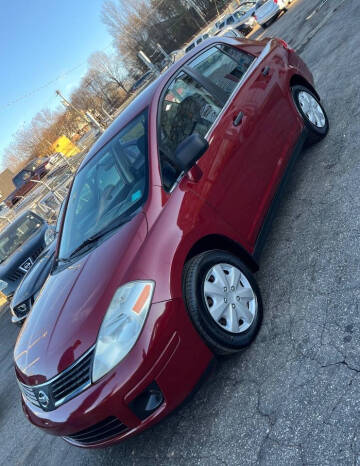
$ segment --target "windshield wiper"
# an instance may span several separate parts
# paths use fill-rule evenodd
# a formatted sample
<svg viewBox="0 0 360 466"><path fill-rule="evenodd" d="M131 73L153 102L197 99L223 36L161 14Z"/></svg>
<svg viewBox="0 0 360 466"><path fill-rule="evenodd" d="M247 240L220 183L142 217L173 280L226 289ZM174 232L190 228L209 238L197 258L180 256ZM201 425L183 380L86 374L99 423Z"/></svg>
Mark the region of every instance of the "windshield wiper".
<svg viewBox="0 0 360 466"><path fill-rule="evenodd" d="M91 236L84 241L77 247L73 250L67 258L59 258L58 260L63 262L67 262L73 258L86 247L96 242L105 235L119 227L125 223L128 220L121 217L111 222L105 227L95 234Z"/></svg>

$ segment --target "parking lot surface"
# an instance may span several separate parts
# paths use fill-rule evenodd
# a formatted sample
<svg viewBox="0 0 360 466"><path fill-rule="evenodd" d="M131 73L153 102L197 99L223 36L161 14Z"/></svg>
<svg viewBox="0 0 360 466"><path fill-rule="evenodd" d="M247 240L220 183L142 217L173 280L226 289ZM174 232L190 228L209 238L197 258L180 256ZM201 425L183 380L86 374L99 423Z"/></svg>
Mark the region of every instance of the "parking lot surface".
<svg viewBox="0 0 360 466"><path fill-rule="evenodd" d="M102 450L81 450L67 445L62 439L48 436L30 425L22 413L19 394L12 366L12 352L18 330L11 325L8 312L1 312L0 320L0 463L10 465L113 465L189 465L252 464L277 465L360 465L360 303L359 183L360 55L359 0L297 0L286 13L266 30L265 35L282 37L298 50L313 72L318 90L328 111L331 128L328 137L318 145L304 151L295 168L263 254L260 271L257 276L264 300L265 313L263 326L255 343L244 353L219 361L203 385L190 401L157 426L138 436L114 447ZM259 29L254 35L264 34Z"/></svg>

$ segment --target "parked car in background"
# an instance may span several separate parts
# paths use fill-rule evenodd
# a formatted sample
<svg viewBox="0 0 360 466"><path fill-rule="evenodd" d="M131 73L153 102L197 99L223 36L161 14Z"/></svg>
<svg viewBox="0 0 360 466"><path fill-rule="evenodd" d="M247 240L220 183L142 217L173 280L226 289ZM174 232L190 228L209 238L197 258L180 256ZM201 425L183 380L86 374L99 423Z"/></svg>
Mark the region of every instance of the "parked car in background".
<svg viewBox="0 0 360 466"><path fill-rule="evenodd" d="M256 21L254 15L256 4L255 2L247 2L243 4L232 14L225 16L223 20L217 23L217 29L221 30L227 27L231 27L238 30L240 32L245 35L249 34L256 25Z"/></svg>
<svg viewBox="0 0 360 466"><path fill-rule="evenodd" d="M30 191L37 186L37 183L31 180L39 180L45 176L49 171L47 167L49 160L48 156L47 157L39 158L32 161L27 165L18 173L14 176L13 181L15 189L4 201L8 207L12 207L26 195Z"/></svg>
<svg viewBox="0 0 360 466"><path fill-rule="evenodd" d="M22 396L23 409L29 421L50 434L61 436L69 443L83 447L104 447L140 432L162 419L183 401L194 388L216 354L231 354L242 350L254 341L262 321L262 298L254 275L275 208L303 144L320 141L328 133L329 123L308 68L284 40L270 38L256 41L216 37L201 44L174 64L130 103L90 150L75 175L65 209L53 268L20 333L14 351L15 370Z"/></svg>
<svg viewBox="0 0 360 466"><path fill-rule="evenodd" d="M220 30L218 30L214 33L214 37L221 37L240 38L244 38L244 36L242 33L235 29L230 27L227 27Z"/></svg>
<svg viewBox="0 0 360 466"><path fill-rule="evenodd" d="M196 37L185 47L185 53L187 53L205 40L210 37L210 33L208 32L205 33Z"/></svg>
<svg viewBox="0 0 360 466"><path fill-rule="evenodd" d="M11 317L12 323L18 326L22 326L49 274L52 268L57 241L56 241L60 228L65 202L63 200L58 216L56 227L50 226L47 231L45 240L46 246L42 253L40 254L27 274L26 274L17 288L12 298L10 305Z"/></svg>
<svg viewBox="0 0 360 466"><path fill-rule="evenodd" d="M0 233L0 291L9 301L23 278L31 268L37 258L46 246L49 241L47 232L48 228L48 224L38 215L31 211L27 211L18 217L8 226L3 229Z"/></svg>
<svg viewBox="0 0 360 466"><path fill-rule="evenodd" d="M258 0L256 5L255 18L259 25L260 25L265 29L273 20L279 16L281 12L285 12L287 8L288 0Z"/></svg>
<svg viewBox="0 0 360 466"><path fill-rule="evenodd" d="M136 81L131 87L129 91L131 93L135 92L138 89L154 78L154 74L153 72L149 70Z"/></svg>
<svg viewBox="0 0 360 466"><path fill-rule="evenodd" d="M29 271L24 277L15 292L10 304L11 318L12 323L21 327L31 309L47 278L48 278L53 262L56 246L56 241L52 241L50 245L40 254Z"/></svg>

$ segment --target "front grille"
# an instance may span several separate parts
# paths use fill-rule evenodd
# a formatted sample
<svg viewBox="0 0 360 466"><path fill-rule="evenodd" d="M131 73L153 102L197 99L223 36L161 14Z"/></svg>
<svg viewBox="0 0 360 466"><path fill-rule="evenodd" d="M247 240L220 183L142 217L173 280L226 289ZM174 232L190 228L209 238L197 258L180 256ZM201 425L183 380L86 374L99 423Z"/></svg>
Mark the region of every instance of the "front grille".
<svg viewBox="0 0 360 466"><path fill-rule="evenodd" d="M55 409L59 406L73 398L87 388L91 383L91 374L93 354L95 346L91 349L64 371L49 381L43 384L32 386L25 385L20 383L21 390L25 398L31 403L42 408L45 411L50 411ZM44 393L49 402L44 404Z"/></svg>
<svg viewBox="0 0 360 466"><path fill-rule="evenodd" d="M33 390L32 391L32 387L29 387L19 383L20 388L23 394L27 399L29 401L36 406L40 407L40 403L39 403Z"/></svg>
<svg viewBox="0 0 360 466"><path fill-rule="evenodd" d="M59 377L51 383L51 391L55 404L79 389L80 388L85 385L88 385L91 381L91 366L93 353L92 351L70 368Z"/></svg>
<svg viewBox="0 0 360 466"><path fill-rule="evenodd" d="M25 274L25 273L19 270L15 270L6 276L11 281L17 281L22 278Z"/></svg>
<svg viewBox="0 0 360 466"><path fill-rule="evenodd" d="M124 432L127 428L120 420L115 417L109 417L105 419L105 420L75 434L64 437L66 439L68 439L84 445L89 445L99 443L108 440L117 436Z"/></svg>

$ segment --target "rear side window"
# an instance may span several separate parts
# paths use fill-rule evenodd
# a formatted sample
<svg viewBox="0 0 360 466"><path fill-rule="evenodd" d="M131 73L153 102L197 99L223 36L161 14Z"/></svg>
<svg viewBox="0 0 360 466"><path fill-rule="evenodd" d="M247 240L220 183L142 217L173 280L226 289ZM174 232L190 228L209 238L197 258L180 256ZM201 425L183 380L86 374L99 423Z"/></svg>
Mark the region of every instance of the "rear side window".
<svg viewBox="0 0 360 466"><path fill-rule="evenodd" d="M254 59L253 56L231 46L224 45L217 47L213 47L207 50L190 63L190 67L194 69L209 80L223 91L226 96L229 97Z"/></svg>
<svg viewBox="0 0 360 466"><path fill-rule="evenodd" d="M233 16L232 16L228 18L226 22L228 25L234 23L234 21L235 21Z"/></svg>

